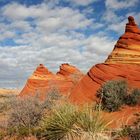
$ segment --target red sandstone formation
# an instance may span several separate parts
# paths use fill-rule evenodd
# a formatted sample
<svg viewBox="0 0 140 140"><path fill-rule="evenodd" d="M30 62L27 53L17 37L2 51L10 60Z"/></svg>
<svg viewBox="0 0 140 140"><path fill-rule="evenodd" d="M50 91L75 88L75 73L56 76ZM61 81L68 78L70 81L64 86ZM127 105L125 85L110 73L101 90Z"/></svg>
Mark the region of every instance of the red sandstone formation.
<svg viewBox="0 0 140 140"><path fill-rule="evenodd" d="M70 65L67 63L63 64L60 66L60 71L57 72L57 75L70 76L74 74L80 75L83 73L81 71L74 66Z"/></svg>
<svg viewBox="0 0 140 140"><path fill-rule="evenodd" d="M77 103L81 104L87 102L95 101L96 99L96 92L105 81L112 80L123 79L127 80L130 85L140 88L140 30L135 22L133 17L130 16L128 19L128 23L126 25L125 33L120 37L116 44L114 49L105 62L105 63L94 65L89 71L81 80L76 86L72 92L70 96L70 100Z"/></svg>
<svg viewBox="0 0 140 140"><path fill-rule="evenodd" d="M82 72L74 66L70 65L67 63L63 64L60 66L60 69L57 73L57 75L66 77L71 80L74 84L78 84L76 83L84 76Z"/></svg>
<svg viewBox="0 0 140 140"><path fill-rule="evenodd" d="M40 64L36 69L33 74L29 77L25 86L21 92L20 94L21 98L23 96L33 96L38 95L41 100L45 100L46 97L48 92L51 88L56 88L63 94L68 94L71 90L74 85L74 80L71 76L78 73L78 75L81 75L80 71L75 67L67 64L62 64L60 68L60 70L57 75L52 73L46 68L45 69L44 65Z"/></svg>
<svg viewBox="0 0 140 140"><path fill-rule="evenodd" d="M127 64L125 63L132 64L140 64L140 30L136 24L135 23L134 18L130 16L128 19L129 21L126 25L125 33L121 36L117 42L113 51L109 56L105 63L110 64L110 63L112 64L119 63L123 64L121 63Z"/></svg>

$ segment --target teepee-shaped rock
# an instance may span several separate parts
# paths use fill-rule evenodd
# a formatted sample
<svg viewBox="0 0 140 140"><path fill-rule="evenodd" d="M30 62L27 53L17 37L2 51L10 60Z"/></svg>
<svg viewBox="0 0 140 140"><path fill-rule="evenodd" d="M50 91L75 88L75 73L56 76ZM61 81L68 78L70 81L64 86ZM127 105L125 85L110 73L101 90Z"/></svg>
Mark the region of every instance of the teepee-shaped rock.
<svg viewBox="0 0 140 140"><path fill-rule="evenodd" d="M81 75L83 73L81 71L74 66L67 64L69 63L65 63L61 65L60 68L60 69L57 73L58 75L69 76L74 75L72 74L77 74Z"/></svg>
<svg viewBox="0 0 140 140"><path fill-rule="evenodd" d="M112 52L104 63L98 64L92 67L89 71L86 76L84 76L76 86L72 92L70 96L70 100L74 102L76 102L80 104L82 103L94 101L96 100L96 93L102 84L109 80L115 80L122 79L127 80L128 83L132 86L140 88L140 30L135 22L133 17L129 16L131 17L128 17L128 22L126 25L125 33L120 37L115 46Z"/></svg>
<svg viewBox="0 0 140 140"><path fill-rule="evenodd" d="M51 72L42 64L40 64L36 69L33 74L33 76L36 76L45 75L43 76L48 75L53 73Z"/></svg>
<svg viewBox="0 0 140 140"><path fill-rule="evenodd" d="M78 76L80 76L78 80L81 78L82 73L75 67L71 65L67 64L62 64L60 67L60 71L56 74L54 74L47 69L43 64L40 64L29 78L25 86L20 93L19 96L23 97L24 96L35 96L37 95L41 100L45 100L47 97L48 92L52 89L56 88L60 93L65 95L69 94L74 85L75 85L74 81L75 79L70 76L78 73Z"/></svg>
<svg viewBox="0 0 140 140"><path fill-rule="evenodd" d="M126 25L125 33L123 34L117 42L113 51L112 52L109 56L105 63L111 64L118 63L123 63L127 64L125 63L132 64L140 64L140 30L134 20L134 18L130 16L129 18L128 16L128 23Z"/></svg>
<svg viewBox="0 0 140 140"><path fill-rule="evenodd" d="M50 80L52 76L54 76L54 74L53 74L42 64L40 64L33 73L28 79L25 86L20 93L19 96L34 96L41 93L45 94L45 93L47 90L49 82L49 78ZM41 99L42 98L45 98L41 96L43 95L39 95Z"/></svg>

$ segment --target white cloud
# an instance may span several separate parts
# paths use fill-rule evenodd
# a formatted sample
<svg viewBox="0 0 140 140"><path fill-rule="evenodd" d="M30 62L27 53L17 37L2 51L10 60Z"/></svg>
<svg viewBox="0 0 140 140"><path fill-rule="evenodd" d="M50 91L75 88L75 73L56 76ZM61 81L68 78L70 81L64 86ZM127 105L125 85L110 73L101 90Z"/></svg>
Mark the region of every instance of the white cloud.
<svg viewBox="0 0 140 140"><path fill-rule="evenodd" d="M116 10L118 10L122 9L136 6L139 1L140 0L107 0L105 1L106 7Z"/></svg>
<svg viewBox="0 0 140 140"><path fill-rule="evenodd" d="M27 31L31 30L32 27L30 25L27 21L17 21L19 22L15 21L16 22L13 21L10 25L9 29L10 27L12 31L13 28L14 30Z"/></svg>
<svg viewBox="0 0 140 140"><path fill-rule="evenodd" d="M0 25L3 29L0 28L0 32L3 32L3 39L9 37L13 39L15 43L20 44L13 47L10 46L0 47L0 66L4 68L0 70L0 78L3 79L3 83L0 83L0 87L1 86L8 82L8 78L10 77L9 86L17 85L17 82L20 78L21 82L18 84L22 85L28 77L34 70L39 63L43 63L52 71L56 72L58 70L60 63L68 62L77 66L82 70L86 71L94 64L103 61L107 56L113 48L114 42L110 39L100 34L93 34L93 36L87 36L85 31L87 30L99 28L105 26L101 23L99 23L92 19L87 18L83 12L82 14L79 10L70 8L70 7L51 6L45 3L40 4L33 6L27 6L16 3L12 3L7 5L1 9L1 15L4 19L8 19L9 23L5 24L4 22L1 22ZM88 5L91 1L79 1L84 5ZM82 32L77 32L78 29ZM58 1L55 2L56 6Z"/></svg>
<svg viewBox="0 0 140 140"><path fill-rule="evenodd" d="M122 17L117 15L113 10L107 8L107 9L103 15L103 18L102 19L110 25L110 23L114 23L112 24L116 23L119 23L122 19Z"/></svg>
<svg viewBox="0 0 140 140"><path fill-rule="evenodd" d="M103 18L103 19L105 23L107 26L106 30L114 31L115 32L119 34L120 35L124 33L125 29L125 24L126 26L128 16L124 17L125 16L118 16L115 12L111 10L108 10L104 13Z"/></svg>
<svg viewBox="0 0 140 140"><path fill-rule="evenodd" d="M77 5L86 6L96 1L97 0L71 0L71 2L73 2Z"/></svg>
<svg viewBox="0 0 140 140"><path fill-rule="evenodd" d="M125 31L125 26L127 22L127 19L124 20L119 23L115 24L111 24L108 28L110 30L112 30L120 34L123 34Z"/></svg>
<svg viewBox="0 0 140 140"><path fill-rule="evenodd" d="M138 22L139 24L139 14L135 12L131 12L133 8L137 6L139 2L139 0L135 0L131 1L127 0L106 0L105 3L105 5L106 9L104 13L103 12L102 20L105 24L107 26L106 30L113 31L117 33L119 35L123 34L125 29L125 25L127 22L128 15L129 16L134 16ZM120 15L121 10L122 10L126 11Z"/></svg>
<svg viewBox="0 0 140 140"><path fill-rule="evenodd" d="M45 3L51 8L52 8L58 5L62 2L70 3L71 5L75 7L76 6L87 6L95 2L100 1L101 0L44 0Z"/></svg>
<svg viewBox="0 0 140 140"><path fill-rule="evenodd" d="M0 41L3 41L5 39L14 38L15 37L15 33L10 31L6 31L1 34L0 35Z"/></svg>
<svg viewBox="0 0 140 140"><path fill-rule="evenodd" d="M28 17L30 13L29 12L27 7L21 5L16 3L11 3L13 4L6 5L3 9L3 15L7 16L11 18L12 17L14 19L18 18L18 19L22 18L22 19L27 17L27 15Z"/></svg>
<svg viewBox="0 0 140 140"><path fill-rule="evenodd" d="M102 56L107 56L109 52L111 52L114 46L115 42L108 38L104 36L98 36L96 37L89 37L87 40L87 48L86 46L88 53L89 51L92 55L94 53L99 56L101 55Z"/></svg>

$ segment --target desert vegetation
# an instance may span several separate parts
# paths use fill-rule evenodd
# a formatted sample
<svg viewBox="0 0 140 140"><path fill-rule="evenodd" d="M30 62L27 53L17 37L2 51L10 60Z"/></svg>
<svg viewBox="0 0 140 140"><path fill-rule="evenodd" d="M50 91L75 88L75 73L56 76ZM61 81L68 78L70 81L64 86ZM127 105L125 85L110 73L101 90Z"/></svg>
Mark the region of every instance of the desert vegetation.
<svg viewBox="0 0 140 140"><path fill-rule="evenodd" d="M14 95L5 96L1 95L0 117L4 116L5 119L1 119L0 128L0 140L8 140L12 139L19 140L26 140L30 139L41 140L108 140L123 139L125 136L131 140L136 140L140 139L140 113L134 114L136 118L132 124L128 124L124 125L119 129L112 129L109 127L113 120L106 120L104 116L103 112L113 112L117 111L121 109L123 105L127 105L132 106L139 105L140 91L139 89L130 89L128 85L125 81L108 81L98 90L97 95L99 100L97 105L91 104L80 106L75 105L68 102L67 97L62 96L57 88L51 88L47 94L47 97L45 101L40 101L38 96L32 97L27 97L21 98Z"/></svg>
<svg viewBox="0 0 140 140"><path fill-rule="evenodd" d="M130 89L130 88L127 83L126 81L119 80L115 80L113 81L109 81L107 82L103 85L102 86L97 92L97 96L99 99L98 105L99 104L100 104L102 109L106 111L111 112L118 111L123 105L134 106L135 106L140 104L140 89Z"/></svg>
<svg viewBox="0 0 140 140"><path fill-rule="evenodd" d="M39 100L37 96L33 97L28 97L24 98L14 97L12 99L8 98L9 100L3 103L5 103L7 107L1 109L2 113L6 111L6 116L5 123L2 124L0 128L0 139L15 139L15 140L32 138L36 139L53 140L85 140L89 139L93 140L95 139L104 140L112 138L110 137L112 136L108 135L108 131L107 127L109 124L109 122L104 120L100 111L101 110L94 110L93 106L92 106L87 105L82 107L82 108L67 102L66 99L61 96L58 90L54 89L53 89L51 90L50 90L47 96L47 100L43 102Z"/></svg>
<svg viewBox="0 0 140 140"><path fill-rule="evenodd" d="M121 129L120 130L115 132L113 135L115 135L117 139L118 138L125 139L123 138L130 140L139 140L140 138L140 112L136 113L133 115L137 118L132 122L131 126L130 124L123 125Z"/></svg>

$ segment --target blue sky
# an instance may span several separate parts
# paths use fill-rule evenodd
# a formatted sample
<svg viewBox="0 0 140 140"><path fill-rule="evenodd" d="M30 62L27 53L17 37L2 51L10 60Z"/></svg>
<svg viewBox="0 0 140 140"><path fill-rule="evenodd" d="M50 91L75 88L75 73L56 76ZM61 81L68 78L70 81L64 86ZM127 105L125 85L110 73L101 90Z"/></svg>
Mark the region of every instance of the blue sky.
<svg viewBox="0 0 140 140"><path fill-rule="evenodd" d="M54 72L58 71L59 67L62 63L69 63L76 66L83 71L86 72L94 65L97 63L105 62L104 61L113 48L115 43L118 39L120 35L124 33L125 25L127 22L127 17L130 15L134 16L137 24L140 25L140 0L71 0L0 0L0 69L0 87L17 88L21 87L25 84L26 80L32 73L34 71L38 64L43 63L49 70Z"/></svg>

